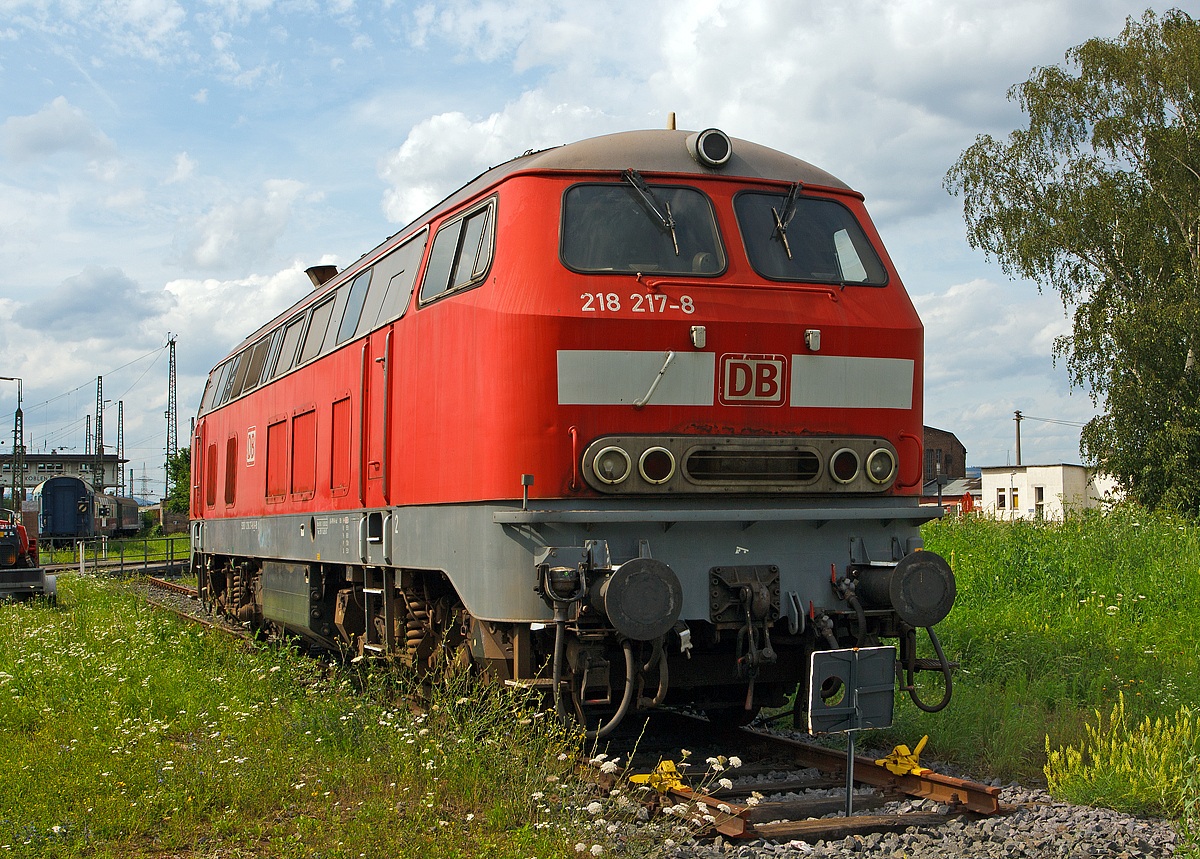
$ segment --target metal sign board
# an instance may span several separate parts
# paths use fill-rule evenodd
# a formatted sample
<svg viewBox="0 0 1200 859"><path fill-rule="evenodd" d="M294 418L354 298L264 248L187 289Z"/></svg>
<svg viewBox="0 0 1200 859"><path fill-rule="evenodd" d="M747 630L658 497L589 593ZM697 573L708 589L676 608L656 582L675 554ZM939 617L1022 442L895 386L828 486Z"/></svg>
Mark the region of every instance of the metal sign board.
<svg viewBox="0 0 1200 859"><path fill-rule="evenodd" d="M894 712L896 647L892 646L815 651L811 658L808 701L810 733L827 733L886 728L891 726ZM822 699L822 688L827 691L836 687L836 693Z"/></svg>

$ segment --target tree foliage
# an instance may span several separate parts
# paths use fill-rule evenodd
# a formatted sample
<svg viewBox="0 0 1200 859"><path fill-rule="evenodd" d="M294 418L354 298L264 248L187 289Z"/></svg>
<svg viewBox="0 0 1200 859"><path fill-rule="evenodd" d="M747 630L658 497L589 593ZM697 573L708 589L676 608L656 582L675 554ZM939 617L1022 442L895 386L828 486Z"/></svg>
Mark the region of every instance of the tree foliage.
<svg viewBox="0 0 1200 859"><path fill-rule="evenodd" d="M982 134L949 171L944 185L952 194L962 194L969 243L997 259L1006 272L1055 289L1074 314L1072 333L1056 340L1055 353L1064 359L1073 383L1088 388L1103 412L1084 427L1080 448L1085 461L1112 474L1130 495L1145 504L1194 511L1200 509L1200 276L1200 24L1179 9L1157 16L1151 11L1130 19L1117 39L1093 39L1066 52L1067 65L1035 69L1028 80L1008 92L1028 116L1028 124L1001 140Z"/></svg>
<svg viewBox="0 0 1200 859"><path fill-rule="evenodd" d="M187 514L189 510L189 505L191 481L191 465L190 448L181 448L175 456L168 460L168 492L164 502L164 508L169 512Z"/></svg>

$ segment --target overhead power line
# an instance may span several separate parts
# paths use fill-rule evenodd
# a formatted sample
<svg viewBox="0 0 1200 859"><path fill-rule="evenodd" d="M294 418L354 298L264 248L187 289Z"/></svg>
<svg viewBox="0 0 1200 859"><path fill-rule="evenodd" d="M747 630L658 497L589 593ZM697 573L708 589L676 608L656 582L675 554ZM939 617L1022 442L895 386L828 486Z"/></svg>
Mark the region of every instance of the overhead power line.
<svg viewBox="0 0 1200 859"><path fill-rule="evenodd" d="M1086 426L1086 422L1077 422L1058 419L1043 418L1026 415L1022 413L1022 420L1033 420L1048 423L1081 428Z"/></svg>

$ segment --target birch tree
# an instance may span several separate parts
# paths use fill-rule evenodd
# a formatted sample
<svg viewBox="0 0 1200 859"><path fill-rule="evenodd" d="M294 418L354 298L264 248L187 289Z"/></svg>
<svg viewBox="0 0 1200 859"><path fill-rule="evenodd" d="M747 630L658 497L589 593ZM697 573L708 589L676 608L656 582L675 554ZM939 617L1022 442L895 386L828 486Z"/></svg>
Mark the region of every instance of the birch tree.
<svg viewBox="0 0 1200 859"><path fill-rule="evenodd" d="M1113 475L1132 497L1148 505L1200 511L1200 221L1200 24L1178 9L1159 16L1148 10L1114 39L1094 38L1066 52L1066 64L1034 69L1029 79L1009 90L1029 120L1003 140L980 134L946 175L945 188L963 199L968 241L999 262L1010 276L1030 279L1057 292L1073 317L1073 330L1054 344L1075 385L1087 388L1102 413L1085 426L1080 446L1084 461Z"/></svg>

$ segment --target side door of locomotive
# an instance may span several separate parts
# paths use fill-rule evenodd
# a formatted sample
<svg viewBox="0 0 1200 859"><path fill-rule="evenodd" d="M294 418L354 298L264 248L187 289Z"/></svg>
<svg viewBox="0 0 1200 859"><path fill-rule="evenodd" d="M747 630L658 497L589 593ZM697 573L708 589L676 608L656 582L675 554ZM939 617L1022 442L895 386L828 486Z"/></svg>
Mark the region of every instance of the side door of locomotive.
<svg viewBox="0 0 1200 859"><path fill-rule="evenodd" d="M202 499L203 469L203 459L206 419L201 419L196 428L192 444L191 464L192 498L191 513L197 519L204 517Z"/></svg>
<svg viewBox="0 0 1200 859"><path fill-rule="evenodd" d="M390 505L390 440L395 389L392 383L394 324L388 324L372 333L363 345L364 376L366 381L364 393L365 411L362 445L365 481L363 502L366 507L381 507Z"/></svg>
<svg viewBox="0 0 1200 859"><path fill-rule="evenodd" d="M416 275L426 246L428 231L422 230L379 261L374 267L372 284L365 300L358 333L371 332L362 345L362 410L360 455L360 498L365 508L384 507L395 504L396 462L400 447L395 435L401 403L397 359L399 353L397 340L404 328L396 323L408 308ZM370 532L370 542L379 542L383 537L373 522Z"/></svg>

